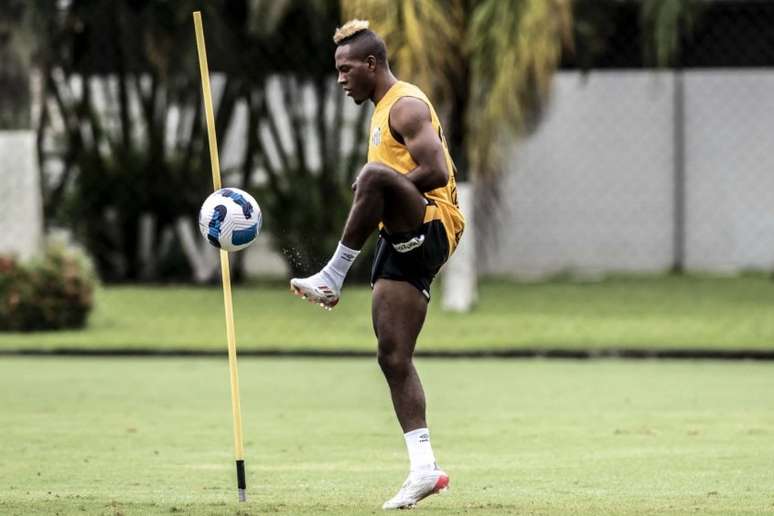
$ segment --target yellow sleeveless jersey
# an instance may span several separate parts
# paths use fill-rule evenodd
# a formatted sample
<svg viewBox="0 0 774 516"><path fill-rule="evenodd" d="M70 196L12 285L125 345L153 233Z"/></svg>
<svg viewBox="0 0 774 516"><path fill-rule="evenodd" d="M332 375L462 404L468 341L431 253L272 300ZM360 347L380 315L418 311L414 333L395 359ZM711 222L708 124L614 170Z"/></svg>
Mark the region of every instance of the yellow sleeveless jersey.
<svg viewBox="0 0 774 516"><path fill-rule="evenodd" d="M451 158L439 119L434 108L427 97L417 86L399 80L388 91L375 107L371 120L368 158L368 162L379 162L388 166L402 174L406 174L417 167L406 146L395 139L389 125L389 115L392 107L401 97L416 97L428 105L431 114L433 127L439 135L445 154L449 179L446 185L423 194L432 203L427 206L424 222L439 220L443 223L449 243L449 254L456 248L464 228L464 219L458 205L455 176L455 167Z"/></svg>

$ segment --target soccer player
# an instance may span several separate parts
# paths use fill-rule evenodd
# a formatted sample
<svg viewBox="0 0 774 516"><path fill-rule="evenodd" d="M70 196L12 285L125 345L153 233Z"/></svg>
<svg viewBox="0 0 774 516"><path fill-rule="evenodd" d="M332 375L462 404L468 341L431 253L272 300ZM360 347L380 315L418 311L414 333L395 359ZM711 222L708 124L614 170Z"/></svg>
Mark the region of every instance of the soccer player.
<svg viewBox="0 0 774 516"><path fill-rule="evenodd" d="M327 265L314 276L291 279L291 291L328 309L337 304L346 274L368 237L378 228L379 234L371 276L373 292L372 311L373 326L378 342L378 361L389 386L396 415L403 430L410 461L410 474L397 494L383 505L384 509L410 508L422 499L448 487L449 476L436 465L425 415L425 394L412 360L417 337L425 320L432 280L458 244L465 223L456 199L455 169L447 147L436 111L424 93L416 86L396 79L389 67L384 40L368 28L368 21L352 20L334 32L335 60L339 83L357 105L370 100L376 105L371 119L368 162L361 170L353 186L354 198L338 247Z"/></svg>

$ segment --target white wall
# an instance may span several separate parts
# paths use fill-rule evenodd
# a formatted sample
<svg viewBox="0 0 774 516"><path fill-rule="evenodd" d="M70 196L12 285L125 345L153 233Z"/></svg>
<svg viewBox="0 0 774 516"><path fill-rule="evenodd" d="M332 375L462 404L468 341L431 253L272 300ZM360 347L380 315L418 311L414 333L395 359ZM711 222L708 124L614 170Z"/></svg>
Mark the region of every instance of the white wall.
<svg viewBox="0 0 774 516"><path fill-rule="evenodd" d="M694 71L686 76L686 169L688 186L687 203L687 265L692 269L732 271L742 268L759 268L774 269L774 71L739 71Z"/></svg>
<svg viewBox="0 0 774 516"><path fill-rule="evenodd" d="M503 210L492 219L500 225L496 250L490 253L486 272L532 278L568 271L591 274L613 268L621 270L659 270L668 266L671 255L672 200L670 196L672 155L671 105L673 82L670 76L633 73L596 73L585 77L576 73L561 73L555 80L551 104L537 132L508 150L508 169L503 184Z"/></svg>
<svg viewBox="0 0 774 516"><path fill-rule="evenodd" d="M582 275L616 271L653 272L668 270L673 260L674 78L669 72L594 72L586 76L568 71L556 76L551 104L537 132L508 149L508 170L503 182L503 206L491 219L499 226L497 246L488 253L482 272L530 279L566 272ZM774 72L713 70L685 72L686 261L689 270L725 272L749 268L772 268L774 264L774 157L770 152L774 127Z"/></svg>
<svg viewBox="0 0 774 516"><path fill-rule="evenodd" d="M37 162L35 132L26 130L17 131L0 131L0 209L2 213L0 220L0 254L13 254L22 259L27 259L41 252L43 223L39 172Z"/></svg>

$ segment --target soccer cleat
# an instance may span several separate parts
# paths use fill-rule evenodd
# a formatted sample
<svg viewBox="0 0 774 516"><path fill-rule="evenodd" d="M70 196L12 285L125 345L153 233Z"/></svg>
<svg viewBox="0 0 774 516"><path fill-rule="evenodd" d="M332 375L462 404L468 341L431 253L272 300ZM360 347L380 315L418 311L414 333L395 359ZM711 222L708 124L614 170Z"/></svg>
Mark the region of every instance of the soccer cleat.
<svg viewBox="0 0 774 516"><path fill-rule="evenodd" d="M306 278L294 278L290 280L291 291L295 294L310 302L318 304L323 308L329 310L333 308L338 302L340 297L340 291L333 281L329 280L325 272L321 271L314 275Z"/></svg>
<svg viewBox="0 0 774 516"><path fill-rule="evenodd" d="M439 493L448 489L449 481L449 477L445 472L437 468L433 470L421 472L412 472L394 497L384 503L382 507L384 510L403 509L409 509L414 508L417 503L430 495Z"/></svg>

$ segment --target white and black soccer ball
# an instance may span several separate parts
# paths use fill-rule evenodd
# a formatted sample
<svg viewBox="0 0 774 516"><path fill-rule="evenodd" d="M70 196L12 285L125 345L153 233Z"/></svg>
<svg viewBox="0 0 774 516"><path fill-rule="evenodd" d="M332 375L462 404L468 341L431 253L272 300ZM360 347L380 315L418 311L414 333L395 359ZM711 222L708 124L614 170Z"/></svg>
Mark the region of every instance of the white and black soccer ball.
<svg viewBox="0 0 774 516"><path fill-rule="evenodd" d="M261 210L254 198L245 191L235 188L223 188L211 194L204 202L199 213L199 228L202 235L211 245L230 252L243 249L252 244L261 230L262 220Z"/></svg>

